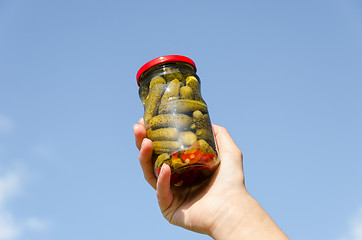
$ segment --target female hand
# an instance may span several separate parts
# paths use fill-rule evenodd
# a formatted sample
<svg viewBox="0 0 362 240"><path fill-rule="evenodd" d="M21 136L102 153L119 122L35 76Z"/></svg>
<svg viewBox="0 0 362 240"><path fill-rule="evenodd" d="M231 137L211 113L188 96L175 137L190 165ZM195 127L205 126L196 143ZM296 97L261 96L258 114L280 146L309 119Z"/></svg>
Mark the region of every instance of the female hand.
<svg viewBox="0 0 362 240"><path fill-rule="evenodd" d="M165 164L162 167L158 178L155 176L151 160L152 152L152 141L146 138L146 130L142 119L133 127L135 136L136 146L140 151L139 156L139 160L146 180L156 191L159 206L164 217L172 224L197 232L207 234L217 239L232 239L234 235L238 240L240 236L250 234L253 229L249 222L256 213L258 217L268 218L268 215L264 212L260 206L247 192L244 183L244 179L242 158L242 153L236 145L225 128L215 125L213 127L219 157L221 161L220 165L208 182L199 186L191 187L182 189L170 188L171 168Z"/></svg>

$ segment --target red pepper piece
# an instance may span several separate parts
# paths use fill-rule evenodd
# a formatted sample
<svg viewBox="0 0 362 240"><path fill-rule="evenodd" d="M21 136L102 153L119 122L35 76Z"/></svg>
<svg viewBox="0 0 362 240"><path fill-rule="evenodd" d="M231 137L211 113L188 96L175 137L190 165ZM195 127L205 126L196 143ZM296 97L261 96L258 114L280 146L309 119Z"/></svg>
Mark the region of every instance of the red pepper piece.
<svg viewBox="0 0 362 240"><path fill-rule="evenodd" d="M172 159L177 159L178 157L178 152L176 152L172 154Z"/></svg>
<svg viewBox="0 0 362 240"><path fill-rule="evenodd" d="M159 176L161 169L161 167L160 167L158 168L157 168L156 172L156 176Z"/></svg>
<svg viewBox="0 0 362 240"><path fill-rule="evenodd" d="M212 154L206 154L202 156L200 160L201 163L206 163L211 161L215 156Z"/></svg>
<svg viewBox="0 0 362 240"><path fill-rule="evenodd" d="M181 155L181 159L185 162L188 161L190 163L198 162L202 156L203 154L203 152L201 151L194 151L196 152Z"/></svg>

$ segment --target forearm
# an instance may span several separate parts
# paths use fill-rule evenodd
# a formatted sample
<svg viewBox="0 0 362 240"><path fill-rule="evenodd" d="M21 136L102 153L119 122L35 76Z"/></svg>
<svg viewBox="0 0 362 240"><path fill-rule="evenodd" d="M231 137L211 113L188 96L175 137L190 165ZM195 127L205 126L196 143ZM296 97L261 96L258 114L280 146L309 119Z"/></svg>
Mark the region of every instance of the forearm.
<svg viewBox="0 0 362 240"><path fill-rule="evenodd" d="M266 239L268 240L279 239L277 240L289 239L281 230L260 205L248 194L244 194L240 199L236 200L230 205L222 209L223 213L219 217L218 221L212 227L210 236L217 240L262 240Z"/></svg>

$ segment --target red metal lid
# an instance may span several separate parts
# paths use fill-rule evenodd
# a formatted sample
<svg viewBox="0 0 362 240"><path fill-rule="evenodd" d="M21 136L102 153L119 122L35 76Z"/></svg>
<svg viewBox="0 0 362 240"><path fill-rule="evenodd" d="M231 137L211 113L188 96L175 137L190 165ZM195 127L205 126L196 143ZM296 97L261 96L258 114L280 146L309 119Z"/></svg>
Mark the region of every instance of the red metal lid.
<svg viewBox="0 0 362 240"><path fill-rule="evenodd" d="M136 77L137 79L137 83L139 86L139 78L145 71L154 66L161 63L172 62L178 61L179 62L185 62L191 64L194 68L196 73L196 66L194 62L189 58L184 56L178 55L168 55L166 56L162 56L152 60L148 62L141 67L137 73Z"/></svg>

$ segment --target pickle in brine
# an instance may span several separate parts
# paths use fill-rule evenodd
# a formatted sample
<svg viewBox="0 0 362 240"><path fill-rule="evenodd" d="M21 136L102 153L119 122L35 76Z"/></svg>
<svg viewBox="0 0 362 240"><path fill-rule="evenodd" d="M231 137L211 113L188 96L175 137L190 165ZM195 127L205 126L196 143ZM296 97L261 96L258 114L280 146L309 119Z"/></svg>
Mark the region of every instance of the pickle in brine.
<svg viewBox="0 0 362 240"><path fill-rule="evenodd" d="M152 142L153 146L153 153L158 154L167 153L171 153L175 151L178 151L181 147L181 143L177 141L154 141Z"/></svg>
<svg viewBox="0 0 362 240"><path fill-rule="evenodd" d="M215 153L215 151L205 140L201 139L197 141L200 147L200 151L201 150L206 153L216 154Z"/></svg>
<svg viewBox="0 0 362 240"><path fill-rule="evenodd" d="M205 103L200 101L193 100L187 99L180 99L178 100L174 100L169 102L163 103L161 105L159 109L159 113L163 114L164 113L176 112L183 113L190 113L194 111L198 110L202 112L207 112L207 107Z"/></svg>
<svg viewBox="0 0 362 240"><path fill-rule="evenodd" d="M178 69L174 68L167 68L164 70L165 72L163 76L164 78L167 82L174 80L175 79L179 79L177 80L181 81L185 78L184 77L180 71Z"/></svg>
<svg viewBox="0 0 362 240"><path fill-rule="evenodd" d="M209 145L215 149L214 137L213 136L212 132L209 130L202 129L198 129L196 132L197 139L200 140L201 140L201 139L206 141Z"/></svg>
<svg viewBox="0 0 362 240"><path fill-rule="evenodd" d="M155 77L150 81L150 85L149 88L150 88L155 85L160 84L166 84L166 80L162 77L161 76L157 76Z"/></svg>
<svg viewBox="0 0 362 240"><path fill-rule="evenodd" d="M154 165L155 169L157 169L163 165L163 163L169 163L170 161L170 155L168 153L164 153L160 155L159 155L156 160Z"/></svg>
<svg viewBox="0 0 362 240"><path fill-rule="evenodd" d="M187 146L190 146L197 141L197 137L196 134L191 131L185 131L187 132L182 132L179 134L179 138L182 143L183 144Z"/></svg>
<svg viewBox="0 0 362 240"><path fill-rule="evenodd" d="M146 103L146 100L148 96L149 89L149 85L145 84L142 84L139 89L139 95L143 105L147 104Z"/></svg>
<svg viewBox="0 0 362 240"><path fill-rule="evenodd" d="M201 95L200 90L200 86L199 82L196 77L192 76L190 76L186 78L186 85L190 87L192 90L193 91L195 100L199 100L203 101Z"/></svg>
<svg viewBox="0 0 362 240"><path fill-rule="evenodd" d="M187 115L183 114L161 114L159 115L154 117L149 121L149 125L151 129L165 128L170 127L174 127L178 129L183 131L185 130L189 130L193 122L193 119Z"/></svg>
<svg viewBox="0 0 362 240"><path fill-rule="evenodd" d="M153 141L170 141L177 140L179 135L178 130L175 128L158 128L160 129L156 129L150 132L150 134L149 138Z"/></svg>
<svg viewBox="0 0 362 240"><path fill-rule="evenodd" d="M183 86L185 87L181 87L180 90L180 98L185 99L194 99L194 94L192 88L189 86Z"/></svg>
<svg viewBox="0 0 362 240"><path fill-rule="evenodd" d="M202 139L206 141L211 147L215 148L214 138L212 133L212 129L208 114L203 114L199 111L194 111L193 113L194 121L196 129L196 135L198 140Z"/></svg>
<svg viewBox="0 0 362 240"><path fill-rule="evenodd" d="M150 87L148 98L146 101L144 117L144 119L146 123L147 124L149 120L153 117L157 115L158 109L160 104L160 100L163 94L165 86L165 84L157 84Z"/></svg>
<svg viewBox="0 0 362 240"><path fill-rule="evenodd" d="M209 119L208 114L204 114L200 111L198 110L193 112L194 121L195 123L196 129L200 129L211 130L211 125Z"/></svg>
<svg viewBox="0 0 362 240"><path fill-rule="evenodd" d="M166 101L170 99L177 98L179 98L180 90L180 81L177 79L175 79L171 81L166 88L164 93L161 99L161 102Z"/></svg>

